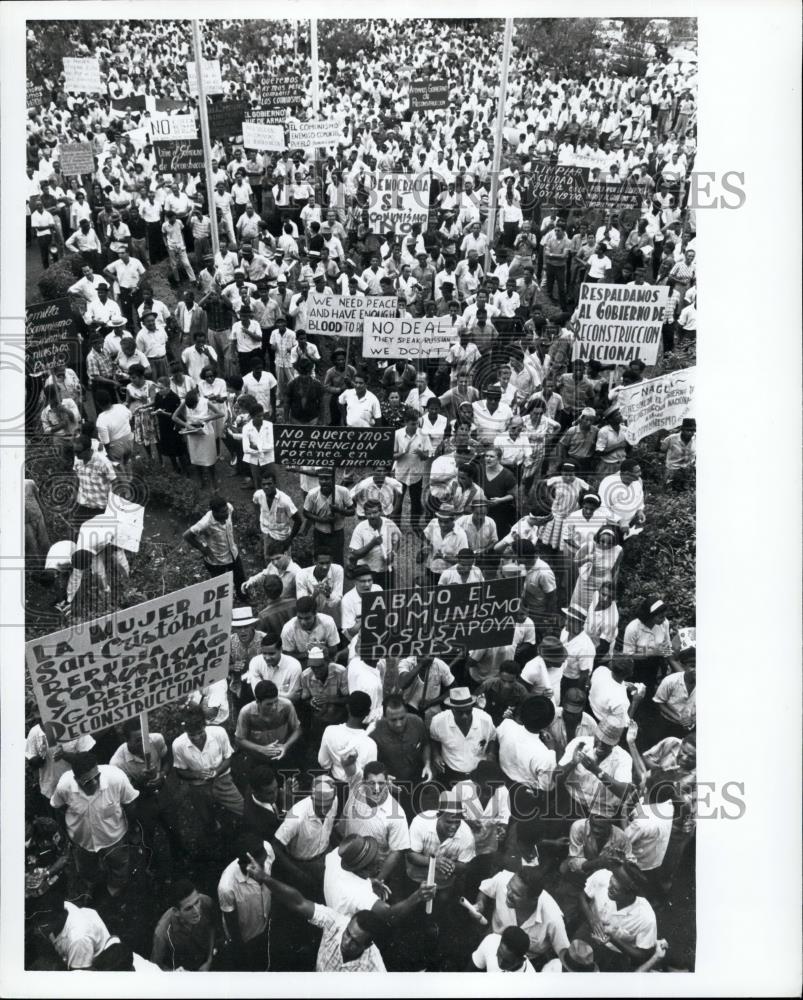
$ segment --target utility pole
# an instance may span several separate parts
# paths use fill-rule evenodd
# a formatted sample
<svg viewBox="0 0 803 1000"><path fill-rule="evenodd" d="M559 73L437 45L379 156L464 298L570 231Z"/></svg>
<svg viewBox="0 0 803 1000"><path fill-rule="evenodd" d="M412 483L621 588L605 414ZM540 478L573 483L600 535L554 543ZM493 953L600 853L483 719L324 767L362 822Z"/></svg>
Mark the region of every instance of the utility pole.
<svg viewBox="0 0 803 1000"><path fill-rule="evenodd" d="M193 46L194 50L198 91L199 116L203 149L207 196L211 233L212 253L217 255L219 251L219 239L218 226L214 196L214 189L211 162L211 146L208 119L206 97L203 75L203 62L201 41L200 24L199 20L192 20Z"/></svg>
<svg viewBox="0 0 803 1000"><path fill-rule="evenodd" d="M499 173L501 168L501 158L507 86L510 56L512 44L513 18L506 18L505 25L500 86L498 102L495 140L492 165L490 202L488 215L487 244L484 260L484 269L487 275L490 261L491 247L495 233L497 209Z"/></svg>

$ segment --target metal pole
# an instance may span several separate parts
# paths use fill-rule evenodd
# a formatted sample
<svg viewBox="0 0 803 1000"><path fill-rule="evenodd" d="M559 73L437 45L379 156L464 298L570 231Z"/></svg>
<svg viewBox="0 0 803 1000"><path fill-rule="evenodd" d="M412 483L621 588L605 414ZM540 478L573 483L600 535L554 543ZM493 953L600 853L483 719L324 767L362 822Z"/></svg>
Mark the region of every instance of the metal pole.
<svg viewBox="0 0 803 1000"><path fill-rule="evenodd" d="M319 113L320 100L319 89L318 39L317 28L317 18L312 18L310 22L311 74L312 72L312 91L313 113L316 118Z"/></svg>
<svg viewBox="0 0 803 1000"><path fill-rule="evenodd" d="M310 21L310 46L312 85L313 118L317 120L319 116L320 106L319 81L318 40L317 19L313 17ZM316 195L318 205L323 205L323 183L318 171L319 150L316 145L313 154L313 185Z"/></svg>
<svg viewBox="0 0 803 1000"><path fill-rule="evenodd" d="M506 18L505 25L500 86L498 104L495 141L493 154L490 201L489 206L487 236L487 247L484 259L484 270L487 275L490 260L491 246L493 242L495 232L498 192L498 183L501 164L501 157L507 86L513 27L513 18Z"/></svg>
<svg viewBox="0 0 803 1000"><path fill-rule="evenodd" d="M200 27L200 22L192 19L193 46L194 50L198 91L198 98L199 116L204 157L204 163L211 234L212 251L216 256L219 252L219 239L218 226L214 196L214 188L211 164L211 146L208 121L206 98L203 77L203 64Z"/></svg>

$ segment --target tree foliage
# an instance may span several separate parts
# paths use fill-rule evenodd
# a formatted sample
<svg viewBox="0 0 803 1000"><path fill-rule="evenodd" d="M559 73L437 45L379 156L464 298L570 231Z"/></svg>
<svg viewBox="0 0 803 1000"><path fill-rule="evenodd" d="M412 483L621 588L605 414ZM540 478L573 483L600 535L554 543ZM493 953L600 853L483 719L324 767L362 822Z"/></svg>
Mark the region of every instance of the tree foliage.
<svg viewBox="0 0 803 1000"><path fill-rule="evenodd" d="M318 22L318 40L319 60L333 65L341 58L348 62L353 61L360 50L370 49L372 42L372 37L365 22L347 19L337 20L324 19Z"/></svg>
<svg viewBox="0 0 803 1000"><path fill-rule="evenodd" d="M516 19L515 43L522 53L537 55L539 64L546 70L555 69L559 75L579 78L596 73L600 66L602 57L600 22L599 18L540 18L536 19Z"/></svg>

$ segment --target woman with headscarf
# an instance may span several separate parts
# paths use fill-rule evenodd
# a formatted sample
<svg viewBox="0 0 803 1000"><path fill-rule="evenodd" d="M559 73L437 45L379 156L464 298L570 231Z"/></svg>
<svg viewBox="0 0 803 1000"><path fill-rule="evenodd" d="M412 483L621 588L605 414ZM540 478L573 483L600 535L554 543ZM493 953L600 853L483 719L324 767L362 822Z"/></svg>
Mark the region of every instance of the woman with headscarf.
<svg viewBox="0 0 803 1000"><path fill-rule="evenodd" d="M570 603L586 609L590 606L594 594L604 584L615 585L621 561L622 547L617 544L616 530L609 526L604 526L597 531L593 538L585 541L577 552L577 561L579 567L578 575Z"/></svg>
<svg viewBox="0 0 803 1000"><path fill-rule="evenodd" d="M673 652L669 622L667 618L667 607L663 600L652 595L645 598L639 606L636 618L630 621L625 630L622 643L624 655L633 659L635 665L634 680L646 684L648 697L651 698L659 682L668 671L667 669L673 661Z"/></svg>

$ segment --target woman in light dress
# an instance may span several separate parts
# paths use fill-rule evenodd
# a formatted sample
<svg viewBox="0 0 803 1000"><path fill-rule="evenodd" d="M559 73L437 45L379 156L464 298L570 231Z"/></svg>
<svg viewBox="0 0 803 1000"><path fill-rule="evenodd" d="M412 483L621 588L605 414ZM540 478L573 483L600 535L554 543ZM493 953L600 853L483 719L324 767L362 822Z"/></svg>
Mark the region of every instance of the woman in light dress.
<svg viewBox="0 0 803 1000"><path fill-rule="evenodd" d="M212 489L217 487L217 480L215 466L217 459L217 449L212 422L217 419L217 415L212 413L207 399L201 396L197 388L192 388L187 394L183 402L173 415L173 421L181 428L180 433L185 436L191 465L195 468L202 483L205 478L204 471L208 472Z"/></svg>

